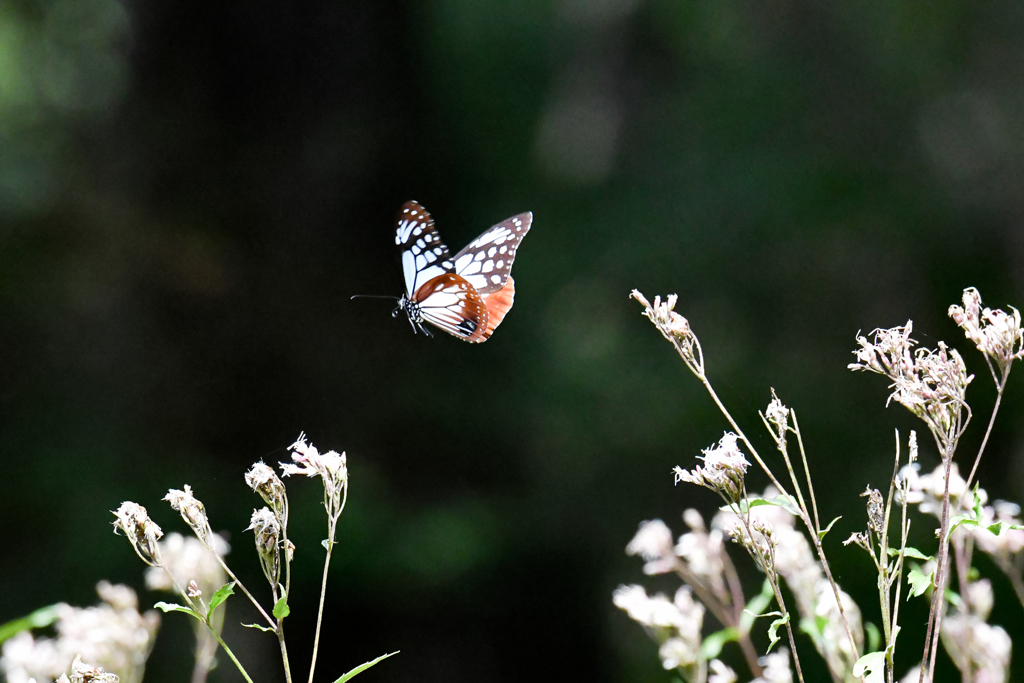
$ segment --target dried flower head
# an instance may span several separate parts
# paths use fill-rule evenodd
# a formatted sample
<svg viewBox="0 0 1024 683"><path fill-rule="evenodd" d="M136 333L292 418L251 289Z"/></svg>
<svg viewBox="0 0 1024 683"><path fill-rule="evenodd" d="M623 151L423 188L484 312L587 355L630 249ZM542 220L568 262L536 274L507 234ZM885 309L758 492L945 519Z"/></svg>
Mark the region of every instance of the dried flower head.
<svg viewBox="0 0 1024 683"><path fill-rule="evenodd" d="M906 326L874 330L874 343L861 335L856 338L861 347L854 351L858 361L847 366L852 370L868 371L884 375L890 379L892 391L889 401L894 399L924 421L946 451L964 428L963 411L970 411L965 399L966 389L974 376L968 376L962 359L956 349L949 349L942 341L938 342L937 349L914 348L917 342L910 338L912 322L908 321Z"/></svg>
<svg viewBox="0 0 1024 683"><path fill-rule="evenodd" d="M344 505L344 495L347 489L348 476L347 469L347 461L345 453L339 454L333 450L321 454L316 447L308 443L303 432L294 444L289 447L294 463L279 463L284 476L301 475L312 477L320 477L325 488L325 505L331 518L336 519Z"/></svg>
<svg viewBox="0 0 1024 683"><path fill-rule="evenodd" d="M213 534L204 506L192 493L191 487L186 484L183 490L170 489L163 499L169 502L172 508L180 513L182 517L192 529L198 539L207 547L211 547Z"/></svg>
<svg viewBox="0 0 1024 683"><path fill-rule="evenodd" d="M995 363L1002 376L1007 373L1013 360L1024 357L1024 331L1021 327L1021 319L1018 311L1010 306L1011 314L998 309L981 308L981 297L977 290L972 287L963 291L963 307L952 305L949 309L949 316L964 330L965 334L988 359Z"/></svg>
<svg viewBox="0 0 1024 683"><path fill-rule="evenodd" d="M272 508L278 515L285 507L285 488L283 483L271 467L260 461L253 464L249 471L245 472L245 480L248 485L263 498L264 502Z"/></svg>
<svg viewBox="0 0 1024 683"><path fill-rule="evenodd" d="M72 683L116 683L120 680L118 676L112 673L105 672L102 667L96 667L85 664L81 661L81 656L77 656L72 664L72 672L69 680Z"/></svg>
<svg viewBox="0 0 1024 683"><path fill-rule="evenodd" d="M672 343L691 371L700 378L704 378L704 362L701 348L698 340L691 330L687 320L673 310L678 298L676 294L668 295L664 304L660 297L656 295L653 306L642 293L634 289L630 296L635 299L645 307L644 316L648 317L668 341Z"/></svg>
<svg viewBox="0 0 1024 683"><path fill-rule="evenodd" d="M138 555L147 565L154 566L160 563L158 540L162 537L163 533L159 526L149 518L146 508L131 501L124 501L116 511L112 511L116 518L114 524L116 535L119 530L126 536Z"/></svg>
<svg viewBox="0 0 1024 683"><path fill-rule="evenodd" d="M861 497L868 497L867 509L868 523L868 528L872 531L881 536L884 523L884 503L880 491L867 486Z"/></svg>
<svg viewBox="0 0 1024 683"><path fill-rule="evenodd" d="M772 399L764 415L769 424L774 427L774 434L780 448L784 448L786 443L786 437L789 427L789 419L790 409L783 404L776 394L774 388L771 388Z"/></svg>
<svg viewBox="0 0 1024 683"><path fill-rule="evenodd" d="M743 495L743 480L749 464L739 448L737 435L730 432L725 434L716 446L703 450L703 455L697 457L705 462L703 467L698 466L691 472L676 466L674 470L676 483L683 482L696 484L717 492L727 501L733 503L739 502Z"/></svg>
<svg viewBox="0 0 1024 683"><path fill-rule="evenodd" d="M269 583L273 586L277 586L279 579L281 563L280 548L281 527L275 515L267 506L253 512L250 525L246 530L253 530L255 538L257 552L265 575Z"/></svg>

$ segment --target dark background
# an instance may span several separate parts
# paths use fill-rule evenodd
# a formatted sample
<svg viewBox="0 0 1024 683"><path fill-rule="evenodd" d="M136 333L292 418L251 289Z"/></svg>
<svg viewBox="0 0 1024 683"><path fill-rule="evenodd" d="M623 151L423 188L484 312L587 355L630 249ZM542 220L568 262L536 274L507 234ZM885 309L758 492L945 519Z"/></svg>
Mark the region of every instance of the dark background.
<svg viewBox="0 0 1024 683"><path fill-rule="evenodd" d="M348 451L352 485L329 589L318 681L390 650L402 652L359 681L664 681L653 643L610 602L621 581L674 590L675 584L642 579L639 560L622 552L640 520L661 517L681 534L683 508L714 509L709 491L672 485L671 466L687 466L727 428L703 390L626 295L675 293L705 348L710 377L743 426L770 453L757 416L774 388L800 415L824 519L845 515L825 541L838 579L877 624L877 602L868 557L839 542L864 525L862 489L889 481L893 428L921 428L901 406L885 407L885 380L846 371L857 331L915 321L915 337L931 347L940 338L959 346L977 378L968 395L978 416L959 457L971 461L994 396L986 368L944 312L966 286L977 286L990 306L1024 305L1021 178L1024 167L1024 8L1018 3L849 3L640 0L277 2L1 0L0 36L0 452L4 453L0 622L53 602L95 603L94 584L103 577L142 588L143 565L111 530L111 513L124 499L142 503L168 532L184 526L158 498L188 482L234 545L229 562L252 589L266 593L245 525L258 502L241 475L258 458L275 463L303 429L317 447ZM401 294L392 229L396 210L412 198L425 204L454 251L506 216L532 209L536 221L516 261L517 304L498 332L483 346L414 335L386 301L349 301L352 294ZM296 556L290 639L295 676L305 676L322 566L320 488L316 481L290 481ZM980 476L991 497L1022 501L1021 379L1015 375ZM167 616L146 680L182 680L190 671L190 625ZM280 677L273 638L229 625L226 636L261 681ZM999 598L992 619L1020 635L1021 612L1006 581L982 558ZM918 662L924 605L905 606L899 668ZM807 639L801 641L811 680L825 676ZM253 621L241 599L232 600L228 622ZM753 592L760 580L732 547ZM225 662L211 680L242 680ZM725 657L747 678L733 649Z"/></svg>

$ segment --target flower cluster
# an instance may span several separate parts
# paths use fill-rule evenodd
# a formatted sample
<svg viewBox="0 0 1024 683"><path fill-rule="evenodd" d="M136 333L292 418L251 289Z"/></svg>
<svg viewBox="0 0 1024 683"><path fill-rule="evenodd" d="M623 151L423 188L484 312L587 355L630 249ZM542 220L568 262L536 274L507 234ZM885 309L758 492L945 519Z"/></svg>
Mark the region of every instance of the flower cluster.
<svg viewBox="0 0 1024 683"><path fill-rule="evenodd" d="M310 477L320 477L325 488L324 502L330 518L336 520L344 506L348 480L347 461L345 453L339 454L332 450L321 454L316 447L308 443L303 432L294 444L289 447L294 463L280 463L283 476L302 475Z"/></svg>
<svg viewBox="0 0 1024 683"><path fill-rule="evenodd" d="M851 670L858 657L851 647L833 589L816 557L806 536L795 528L795 517L781 505L762 505L750 511L752 538L742 520L734 511L721 510L712 521L712 526L721 529L737 542L749 548L755 548L772 559L772 566L769 570L777 572L784 580L796 599L797 608L803 624L814 625L814 643L832 671L841 677ZM849 595L840 590L843 608L853 636L859 649L863 642L863 630L859 608ZM780 492L769 486L763 494L763 500L776 500Z"/></svg>
<svg viewBox="0 0 1024 683"><path fill-rule="evenodd" d="M735 503L742 498L744 490L744 479L749 463L739 448L737 435L730 432L725 434L716 446L703 450L703 456L698 456L704 463L703 467L698 466L690 472L677 466L673 468L676 483L683 482L696 484L717 492L728 502Z"/></svg>
<svg viewBox="0 0 1024 683"><path fill-rule="evenodd" d="M698 339L691 329L688 320L673 310L678 299L676 294L668 295L663 303L660 297L656 295L653 306L642 293L634 289L630 296L635 299L645 307L644 315L655 325L665 338L673 344L686 364L693 373L700 378L704 379L704 361L702 351Z"/></svg>
<svg viewBox="0 0 1024 683"><path fill-rule="evenodd" d="M0 666L9 683L26 683L33 678L39 683L52 681L63 676L71 666L71 681L117 681L117 676L101 671L117 672L125 683L136 683L142 680L145 663L153 644L160 619L155 611L139 614L136 595L129 587L101 581L97 586L97 592L103 602L95 607L77 608L63 603L56 606L55 638L35 638L27 631L17 634L3 644ZM81 664L82 657L94 665L89 666Z"/></svg>
<svg viewBox="0 0 1024 683"><path fill-rule="evenodd" d="M702 640L701 632L705 610L704 606L693 599L690 587L682 586L676 593L673 600L669 600L664 594L648 595L643 587L638 585L618 586L613 595L613 603L628 614L632 619L645 627L659 643L659 654L665 669L679 669L690 681L703 662L700 650Z"/></svg>
<svg viewBox="0 0 1024 683"><path fill-rule="evenodd" d="M968 607L947 616L942 623L941 636L945 649L957 667L965 676L965 680L982 681L986 683L1004 683L1009 680L1009 669L1012 645L1011 638L1002 627L986 623L994 601L991 583L985 579L968 583L968 594L962 604Z"/></svg>
<svg viewBox="0 0 1024 683"><path fill-rule="evenodd" d="M913 323L909 320L905 326L875 330L873 343L863 336L856 337L860 347L854 351L858 361L847 366L852 370L867 371L887 376L891 381L892 392L889 401L894 399L924 421L946 451L964 428L963 411L968 409L965 397L967 387L974 377L967 374L965 365L959 353L940 341L935 350L914 346L918 343L910 337Z"/></svg>
<svg viewBox="0 0 1024 683"><path fill-rule="evenodd" d="M1011 314L998 309L981 308L981 297L977 289L971 287L963 291L963 307L952 305L949 309L949 315L964 331L967 338L974 342L978 349L999 368L1000 374L1005 376L1013 360L1024 357L1024 330L1021 326L1021 318L1019 312L1011 307Z"/></svg>

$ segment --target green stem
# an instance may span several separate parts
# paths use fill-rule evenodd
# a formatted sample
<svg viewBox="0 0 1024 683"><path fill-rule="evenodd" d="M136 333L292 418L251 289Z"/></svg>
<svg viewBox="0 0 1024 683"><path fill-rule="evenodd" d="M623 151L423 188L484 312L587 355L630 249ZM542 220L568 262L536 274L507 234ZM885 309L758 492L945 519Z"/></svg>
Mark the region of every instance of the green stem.
<svg viewBox="0 0 1024 683"><path fill-rule="evenodd" d="M234 664L248 683L253 683L252 680L234 654L223 640L219 634L211 629L211 632Z"/></svg>
<svg viewBox="0 0 1024 683"><path fill-rule="evenodd" d="M326 588L328 576L328 572L333 544L333 528L330 535L331 537L327 544L327 550L322 580L322 584L317 618L317 622L314 643L309 675L309 683L312 683L316 664L324 603L325 603Z"/></svg>

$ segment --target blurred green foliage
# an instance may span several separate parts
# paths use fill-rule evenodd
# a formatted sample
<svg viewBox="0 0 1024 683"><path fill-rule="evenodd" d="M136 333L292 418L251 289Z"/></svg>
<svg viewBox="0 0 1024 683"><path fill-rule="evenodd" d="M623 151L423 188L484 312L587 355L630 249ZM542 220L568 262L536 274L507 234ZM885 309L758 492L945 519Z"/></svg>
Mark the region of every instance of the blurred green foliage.
<svg viewBox="0 0 1024 683"><path fill-rule="evenodd" d="M914 320L919 340L955 343L978 378L969 393L977 416L994 400L982 363L944 315L965 286L976 285L990 306L1024 305L1021 175L1024 161L1021 8L1013 3L844 3L653 0L442 0L312 4L17 0L0 3L0 443L6 458L0 623L61 599L87 605L101 577L142 587L142 569L127 544L111 535L109 510L131 498L171 530L176 516L157 502L168 488L190 483L232 543L231 565L253 587L260 573L243 530L256 503L241 474L257 458L275 462L302 429L318 447L347 450L353 479L325 619L332 656L319 660L323 681L387 650L403 652L362 675L364 681L667 680L644 633L610 604L614 586L640 579L640 562L622 553L639 521L661 516L679 533L683 508L714 509L711 493L672 487L671 466L689 464L727 425L627 294L635 286L650 296L674 292L705 348L710 376L750 433L773 388L800 414L825 519L845 515L828 538L839 580L876 622L871 568L840 540L863 525L860 491L889 477L892 430L916 427L905 410L886 408L883 381L847 372L855 332ZM508 215L532 209L536 222L516 261L517 304L493 339L480 347L414 335L380 302L348 300L351 293L400 293L401 281L391 233L395 211L413 197L427 206L453 249ZM311 642L323 538L317 486L294 481L292 526L298 550L290 632L294 666L303 669ZM1022 501L1022 386L1014 379L980 477L992 497ZM168 617L147 680L178 680L188 671L188 633ZM270 679L277 662L265 635L230 628L226 637ZM925 608L909 604L900 665L914 665ZM1020 637L1020 615L1012 601L998 601L992 619ZM213 680L238 680L222 665ZM963 452L981 440L976 426Z"/></svg>

